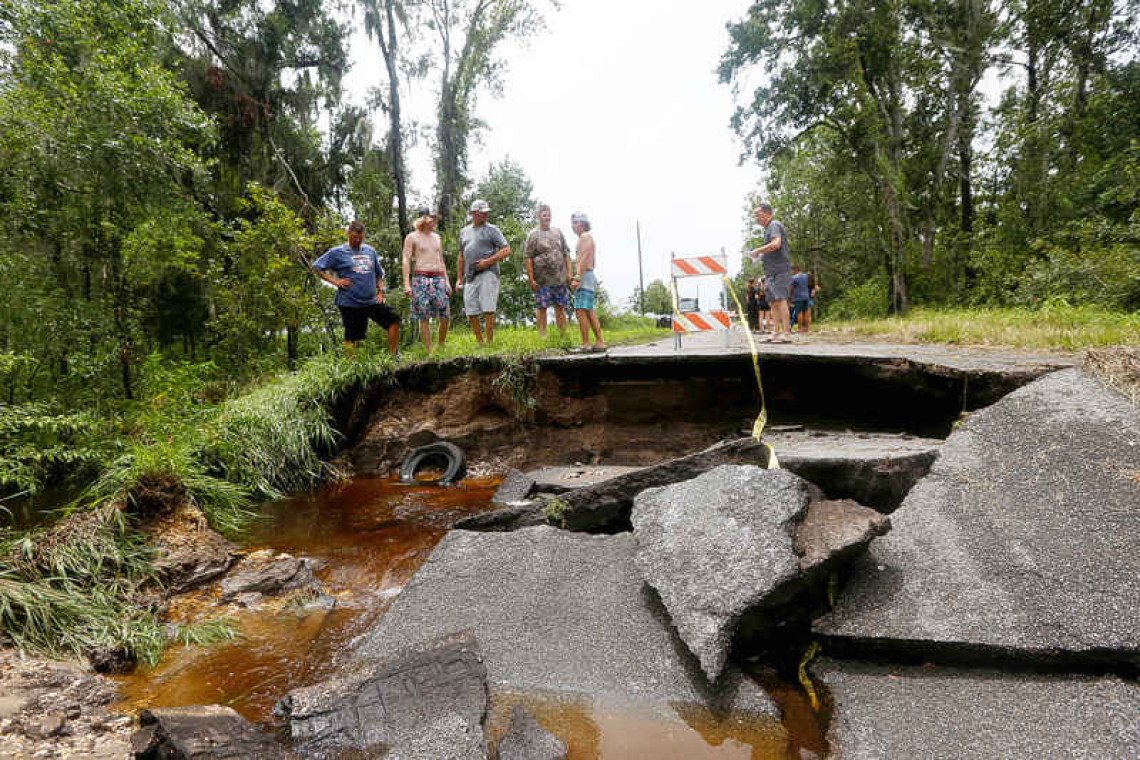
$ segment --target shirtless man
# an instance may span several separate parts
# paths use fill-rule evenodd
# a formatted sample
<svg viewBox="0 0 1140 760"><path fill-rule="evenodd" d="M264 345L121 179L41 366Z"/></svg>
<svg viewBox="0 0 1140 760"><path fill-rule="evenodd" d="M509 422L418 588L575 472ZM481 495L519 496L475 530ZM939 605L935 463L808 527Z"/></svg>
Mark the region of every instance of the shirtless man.
<svg viewBox="0 0 1140 760"><path fill-rule="evenodd" d="M411 319L418 320L422 340L428 353L433 351L430 324L431 317L437 318L439 323L438 346L442 347L446 341L450 320L450 297L452 290L443 259L441 240L435 230L439 217L428 208L417 209L414 225L415 230L406 236L403 247L402 266L404 293L410 300Z"/></svg>
<svg viewBox="0 0 1140 760"><path fill-rule="evenodd" d="M571 287L575 292L574 306L581 333L582 345L578 352L602 352L606 350L601 331L600 323L594 309L596 291L598 286L594 270L596 263L596 254L595 243L590 232L591 226L586 213L576 213L572 215L572 230L578 237L575 252L575 275L571 281ZM592 347L589 340L591 326L596 339Z"/></svg>

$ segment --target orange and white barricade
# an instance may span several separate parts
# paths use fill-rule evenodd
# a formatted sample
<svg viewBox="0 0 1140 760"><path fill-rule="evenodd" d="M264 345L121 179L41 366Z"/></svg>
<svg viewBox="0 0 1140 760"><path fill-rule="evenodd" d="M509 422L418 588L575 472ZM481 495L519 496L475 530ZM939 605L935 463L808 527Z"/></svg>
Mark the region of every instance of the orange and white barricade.
<svg viewBox="0 0 1140 760"><path fill-rule="evenodd" d="M682 278L708 276L726 277L728 273L727 257L723 252L719 254L679 258L674 254L671 260L673 311L672 327L674 335L675 350L681 350L681 336L686 333L725 330L725 346L730 345L730 333L732 322L728 311L682 312L678 308L677 279ZM728 304L727 291L723 303Z"/></svg>

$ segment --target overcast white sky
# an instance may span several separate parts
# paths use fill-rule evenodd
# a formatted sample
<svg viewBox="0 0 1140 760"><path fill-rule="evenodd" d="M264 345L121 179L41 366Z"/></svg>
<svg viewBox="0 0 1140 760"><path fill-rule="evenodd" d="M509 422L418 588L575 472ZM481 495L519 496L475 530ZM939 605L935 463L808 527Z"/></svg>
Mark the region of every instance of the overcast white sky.
<svg viewBox="0 0 1140 760"><path fill-rule="evenodd" d="M726 22L743 17L749 0L715 0L698 4L677 0L566 0L561 11L547 13L549 30L523 47L511 42L503 98L480 95L476 114L488 124L480 145L471 149L472 176L481 178L490 162L510 157L524 168L535 187L535 197L552 205L555 226L562 228L573 246L568 216L577 209L589 213L598 247L598 275L615 300L628 298L639 281L635 221L641 220L644 283L668 277L670 251L689 256L726 250L733 270L738 270L743 240L742 217L746 195L757 186L760 175L755 165L737 166L740 147L728 124L733 107L730 89L717 81L715 67L727 44ZM375 46L360 34L353 40L354 68L346 82L349 98L361 103L368 88L382 83ZM434 197L428 144L423 140L412 150L412 197ZM429 121L439 75L434 74L426 83L405 94L411 111ZM715 307L719 285L713 278L682 280L681 295L694 296L699 283L702 308ZM377 132L385 128L382 114L375 114Z"/></svg>

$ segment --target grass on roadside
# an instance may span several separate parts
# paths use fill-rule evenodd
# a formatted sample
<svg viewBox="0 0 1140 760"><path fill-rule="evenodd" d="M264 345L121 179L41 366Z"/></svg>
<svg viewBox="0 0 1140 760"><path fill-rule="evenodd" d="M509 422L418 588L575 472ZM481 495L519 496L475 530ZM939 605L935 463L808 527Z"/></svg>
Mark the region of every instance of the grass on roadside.
<svg viewBox="0 0 1140 760"><path fill-rule="evenodd" d="M121 511L102 509L71 516L51 527L20 534L0 534L0 628L18 647L55 657L122 651L132 658L152 664L156 662L166 644L166 636L154 612L138 605L140 588L154 577L151 554L139 535L129 530Z"/></svg>
<svg viewBox="0 0 1140 760"><path fill-rule="evenodd" d="M1061 304L1052 304L1040 309L1010 308L938 310L930 309L915 309L905 316L868 320L822 321L815 326L821 334L853 337L867 337L905 343L940 343L1070 351L1107 346L1140 344L1140 313L1113 312L1089 306L1071 307Z"/></svg>

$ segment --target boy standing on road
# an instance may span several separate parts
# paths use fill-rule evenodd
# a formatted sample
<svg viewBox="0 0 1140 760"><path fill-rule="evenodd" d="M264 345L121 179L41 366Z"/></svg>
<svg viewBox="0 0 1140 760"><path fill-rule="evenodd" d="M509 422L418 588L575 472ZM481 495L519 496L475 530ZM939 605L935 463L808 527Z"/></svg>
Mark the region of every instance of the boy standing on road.
<svg viewBox="0 0 1140 760"><path fill-rule="evenodd" d="M313 268L321 279L335 286L338 290L335 301L341 314L347 350L351 353L357 343L365 339L370 319L387 330L389 351L394 356L398 351L400 316L385 303L385 273L375 250L364 243L365 229L363 222L354 221L348 226L346 243L328 250L312 264Z"/></svg>
<svg viewBox="0 0 1140 760"><path fill-rule="evenodd" d="M574 306L581 333L582 345L578 352L604 352L606 348L602 337L600 323L594 309L597 280L594 272L596 260L596 250L594 241L590 232L591 226L586 213L576 213L572 215L572 230L578 237L575 254L575 275L571 282L571 287L575 292ZM591 347L589 340L589 335L592 327L596 340Z"/></svg>

